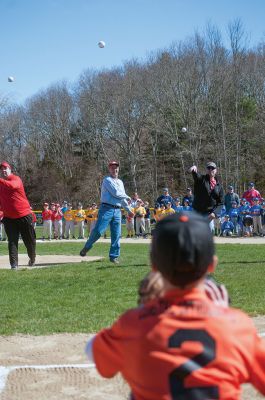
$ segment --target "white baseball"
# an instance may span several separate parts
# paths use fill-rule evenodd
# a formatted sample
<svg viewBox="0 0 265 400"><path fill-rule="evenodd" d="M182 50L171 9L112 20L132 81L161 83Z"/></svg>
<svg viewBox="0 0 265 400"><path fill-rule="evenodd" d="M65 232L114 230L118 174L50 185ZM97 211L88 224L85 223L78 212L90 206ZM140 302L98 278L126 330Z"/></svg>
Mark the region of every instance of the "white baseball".
<svg viewBox="0 0 265 400"><path fill-rule="evenodd" d="M105 46L105 42L104 41L100 41L99 40L98 45L100 48L104 48Z"/></svg>
<svg viewBox="0 0 265 400"><path fill-rule="evenodd" d="M182 133L186 133L187 132L187 128L185 127L184 126L181 130Z"/></svg>
<svg viewBox="0 0 265 400"><path fill-rule="evenodd" d="M8 82L14 82L14 77L10 76L8 78Z"/></svg>

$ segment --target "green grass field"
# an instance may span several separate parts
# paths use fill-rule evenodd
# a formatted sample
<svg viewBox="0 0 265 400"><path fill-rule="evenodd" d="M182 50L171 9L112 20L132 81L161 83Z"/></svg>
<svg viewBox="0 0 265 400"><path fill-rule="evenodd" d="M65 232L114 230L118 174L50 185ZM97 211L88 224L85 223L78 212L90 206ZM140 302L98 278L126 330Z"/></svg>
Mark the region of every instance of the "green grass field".
<svg viewBox="0 0 265 400"><path fill-rule="evenodd" d="M0 335L7 335L18 333L25 333L37 335L64 332L94 332L109 324L123 311L136 305L138 283L149 269L149 244L122 244L121 264L113 265L108 262L108 254L109 244L97 243L89 254L94 255L102 255L107 258L101 262L60 265L42 269L12 271L8 270L0 270L1 293L0 298ZM265 266L264 245L254 245L226 244L217 246L217 253L219 257L219 265L215 274L215 278L227 286L232 300L232 305L241 308L252 315L265 315L264 295L265 277L264 270ZM52 243L37 244L37 254L60 254L77 255L82 245L78 243ZM0 255L7 254L7 243L0 243ZM24 246L20 244L20 253L26 253Z"/></svg>

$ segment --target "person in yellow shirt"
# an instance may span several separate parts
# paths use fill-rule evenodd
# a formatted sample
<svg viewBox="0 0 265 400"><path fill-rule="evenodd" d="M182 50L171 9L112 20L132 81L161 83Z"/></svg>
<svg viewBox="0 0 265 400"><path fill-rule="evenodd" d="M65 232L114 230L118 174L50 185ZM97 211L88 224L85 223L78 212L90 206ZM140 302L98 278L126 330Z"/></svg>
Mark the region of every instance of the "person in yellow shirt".
<svg viewBox="0 0 265 400"><path fill-rule="evenodd" d="M81 203L78 203L77 208L77 209L74 214L74 222L77 227L78 233L78 239L84 239L84 223L86 216L86 214Z"/></svg>
<svg viewBox="0 0 265 400"><path fill-rule="evenodd" d="M164 203L163 202L160 206L159 219L157 220L160 220L166 216L165 211L166 208Z"/></svg>
<svg viewBox="0 0 265 400"><path fill-rule="evenodd" d="M164 214L162 215L166 216L171 215L175 213L175 211L172 207L172 206L171 202L167 202L165 205L165 207Z"/></svg>
<svg viewBox="0 0 265 400"><path fill-rule="evenodd" d="M145 221L144 216L145 218L146 211L142 204L142 200L140 199L138 199L136 203L136 207L134 208L134 212L136 219L136 236L138 237L142 235L143 237L145 234Z"/></svg>
<svg viewBox="0 0 265 400"><path fill-rule="evenodd" d="M161 211L160 206L159 202L158 204L157 202L154 207L154 218L156 222L156 224L159 220Z"/></svg>
<svg viewBox="0 0 265 400"><path fill-rule="evenodd" d="M91 208L89 208L86 214L86 220L90 222L89 233L90 235L93 229L96 224L98 215L98 210L97 205L96 203L92 203Z"/></svg>
<svg viewBox="0 0 265 400"><path fill-rule="evenodd" d="M65 239L69 239L70 235L70 233L73 239L75 238L74 233L74 213L75 213L72 209L72 204L70 203L68 203L66 211L64 212L65 226Z"/></svg>

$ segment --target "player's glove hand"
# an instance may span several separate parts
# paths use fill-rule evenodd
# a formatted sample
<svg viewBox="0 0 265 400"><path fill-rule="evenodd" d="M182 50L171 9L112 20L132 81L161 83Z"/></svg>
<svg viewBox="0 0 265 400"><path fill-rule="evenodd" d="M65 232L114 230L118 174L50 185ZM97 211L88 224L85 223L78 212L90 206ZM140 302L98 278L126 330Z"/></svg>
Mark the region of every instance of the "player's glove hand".
<svg viewBox="0 0 265 400"><path fill-rule="evenodd" d="M138 291L138 304L145 304L149 301L156 298L161 297L164 293L164 284L163 280L162 275L158 272L151 271L146 275L140 283Z"/></svg>
<svg viewBox="0 0 265 400"><path fill-rule="evenodd" d="M207 277L204 282L204 288L208 298L209 298L217 305L224 307L229 307L230 302L230 298L229 297L228 292L225 286L221 284L221 285L216 282L212 277L208 276Z"/></svg>

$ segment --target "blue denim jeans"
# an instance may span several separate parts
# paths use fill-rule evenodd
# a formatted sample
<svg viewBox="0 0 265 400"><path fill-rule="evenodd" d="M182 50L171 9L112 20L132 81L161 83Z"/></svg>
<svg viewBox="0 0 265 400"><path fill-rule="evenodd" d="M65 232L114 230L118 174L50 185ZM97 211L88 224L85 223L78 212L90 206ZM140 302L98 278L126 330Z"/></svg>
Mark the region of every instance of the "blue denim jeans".
<svg viewBox="0 0 265 400"><path fill-rule="evenodd" d="M116 209L110 206L104 204L100 205L97 222L88 239L85 245L86 250L90 250L93 245L107 229L108 225L110 225L111 241L111 245L109 253L109 258L112 259L119 257L120 253L120 247L121 225L121 209Z"/></svg>

